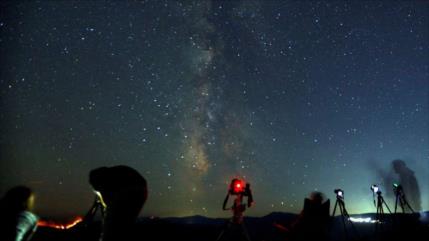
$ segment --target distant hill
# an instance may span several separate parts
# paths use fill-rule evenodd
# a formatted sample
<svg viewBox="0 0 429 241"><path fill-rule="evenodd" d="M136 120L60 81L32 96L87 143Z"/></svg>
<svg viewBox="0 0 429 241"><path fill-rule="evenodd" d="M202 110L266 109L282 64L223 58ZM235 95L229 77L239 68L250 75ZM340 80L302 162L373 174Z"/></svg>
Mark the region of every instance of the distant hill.
<svg viewBox="0 0 429 241"><path fill-rule="evenodd" d="M395 240L414 240L412 241L426 240L429 235L429 212L422 212L420 216L407 214L403 215L386 215L382 224L378 224L378 232L375 231L376 223L352 223L346 220L346 226L347 236L344 230L341 216L333 217L330 227L329 233L331 241L350 240ZM136 232L137 240L161 240L214 241L226 226L229 219L223 218L210 218L202 216L191 216L189 217L180 217L160 218L148 217L140 218L137 222ZM245 227L250 236L252 241L276 241L285 240L285 234L281 232L273 226L274 221L288 226L297 216L296 214L278 212L274 212L262 217L245 217ZM93 239L84 239L81 235L79 229L73 230L55 230L47 228L40 228L32 241L55 241L88 240L95 240ZM376 218L374 213L367 214L352 215L353 218L362 218L360 221L369 221L363 218ZM100 232L99 223L94 223L90 230L91 236Z"/></svg>

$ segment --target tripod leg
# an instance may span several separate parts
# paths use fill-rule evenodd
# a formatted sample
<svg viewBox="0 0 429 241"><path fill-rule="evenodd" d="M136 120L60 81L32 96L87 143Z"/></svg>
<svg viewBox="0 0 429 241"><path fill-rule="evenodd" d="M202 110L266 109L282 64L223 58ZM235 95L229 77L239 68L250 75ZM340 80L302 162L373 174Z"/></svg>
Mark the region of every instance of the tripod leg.
<svg viewBox="0 0 429 241"><path fill-rule="evenodd" d="M379 200L377 203L377 206L376 219L381 222L382 216L383 211L382 210L381 202Z"/></svg>
<svg viewBox="0 0 429 241"><path fill-rule="evenodd" d="M216 240L216 241L220 241L222 238L225 232L225 230L222 230L220 234L218 236Z"/></svg>
<svg viewBox="0 0 429 241"><path fill-rule="evenodd" d="M354 234L358 241L359 240L361 239L359 234L354 224L350 219L350 216L347 211L344 205L343 209L344 215L347 219L349 222Z"/></svg>
<svg viewBox="0 0 429 241"><path fill-rule="evenodd" d="M395 203L394 213L396 214L397 212L398 198L397 194L396 196Z"/></svg>
<svg viewBox="0 0 429 241"><path fill-rule="evenodd" d="M404 205L405 203L403 199L401 197L400 199L400 204L402 211L402 213L405 213L405 209Z"/></svg>
<svg viewBox="0 0 429 241"><path fill-rule="evenodd" d="M409 204L408 201L406 204L413 214L414 212L415 214L415 212Z"/></svg>
<svg viewBox="0 0 429 241"><path fill-rule="evenodd" d="M382 204L383 202L390 214L392 214L392 213L389 207L385 201L383 197L382 200Z"/></svg>
<svg viewBox="0 0 429 241"><path fill-rule="evenodd" d="M338 202L338 200L337 200L334 206L333 213L332 212L332 217L336 216L335 215L336 210Z"/></svg>
<svg viewBox="0 0 429 241"><path fill-rule="evenodd" d="M375 231L377 236L379 236L382 226L382 225L384 221L384 212L382 204L383 204L383 200L381 196L378 196L377 203L377 210L376 217L377 221L375 227Z"/></svg>
<svg viewBox="0 0 429 241"><path fill-rule="evenodd" d="M242 232L244 236L247 241L251 241L250 237L244 224L243 222L241 225Z"/></svg>
<svg viewBox="0 0 429 241"><path fill-rule="evenodd" d="M404 202L406 206L410 209L412 213L416 213L415 212L410 205L406 199L404 197Z"/></svg>
<svg viewBox="0 0 429 241"><path fill-rule="evenodd" d="M339 205L339 209L341 214L341 217L343 225L344 232L345 238L345 240L348 240L348 236L346 224L345 219L345 212L344 208L345 210L344 203L343 205L340 201Z"/></svg>
<svg viewBox="0 0 429 241"><path fill-rule="evenodd" d="M346 225L345 217L346 216L342 215L342 219L344 232L345 240L348 240L348 233Z"/></svg>
<svg viewBox="0 0 429 241"><path fill-rule="evenodd" d="M229 230L230 226L231 226L231 222L229 222L225 225L224 226L222 230L218 236L216 240L216 241L220 241L227 230Z"/></svg>

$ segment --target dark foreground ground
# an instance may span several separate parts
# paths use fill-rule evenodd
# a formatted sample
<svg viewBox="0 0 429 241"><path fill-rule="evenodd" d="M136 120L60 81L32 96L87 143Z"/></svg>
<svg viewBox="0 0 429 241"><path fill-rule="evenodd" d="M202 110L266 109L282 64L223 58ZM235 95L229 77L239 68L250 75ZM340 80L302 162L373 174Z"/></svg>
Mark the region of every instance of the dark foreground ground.
<svg viewBox="0 0 429 241"><path fill-rule="evenodd" d="M384 223L378 225L371 223L353 223L354 227L347 222L346 233L340 216L333 219L329 230L330 240L334 241L345 240L402 240L406 241L423 240L429 240L429 212L421 214L422 218L415 215L387 215ZM215 219L197 216L182 218L165 218L161 219L153 218L143 218L138 221L136 228L136 238L133 240L158 240L215 241L225 226L228 220L224 219ZM273 223L276 222L287 224L295 219L297 215L282 213L272 213L272 214L259 218L250 217L245 219L245 226L252 241L270 241L289 240L286 235L273 227ZM97 235L99 232L99 223L95 223L89 228L78 227L68 230L58 230L50 228L40 228L31 241L48 241L97 240ZM221 240L230 240L239 241L241 238L230 235ZM357 215L353 217L374 217L373 213L364 215Z"/></svg>

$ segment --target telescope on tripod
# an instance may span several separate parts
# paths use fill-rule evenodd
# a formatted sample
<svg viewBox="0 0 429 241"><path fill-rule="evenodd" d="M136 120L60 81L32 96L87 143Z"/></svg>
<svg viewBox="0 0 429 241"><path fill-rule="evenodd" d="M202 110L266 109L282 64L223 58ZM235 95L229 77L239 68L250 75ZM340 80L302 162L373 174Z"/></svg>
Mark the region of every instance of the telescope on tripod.
<svg viewBox="0 0 429 241"><path fill-rule="evenodd" d="M248 182L247 184L242 180L234 178L231 182L226 196L223 203L223 210L231 210L233 214L232 218L228 222L222 230L219 235L216 241L221 241L227 233L237 235L237 233L246 240L250 241L250 237L244 224L243 220L246 207L251 207L253 203L253 196ZM227 208L228 201L230 196L235 196L233 204L230 208ZM247 197L247 204L243 202L245 197Z"/></svg>
<svg viewBox="0 0 429 241"><path fill-rule="evenodd" d="M376 207L376 218L375 229L376 233L378 233L385 221L385 214L383 205L385 206L390 214L392 214L392 213L389 207L383 198L381 189L376 184L372 184L370 188L373 194L373 200L374 204Z"/></svg>
<svg viewBox="0 0 429 241"><path fill-rule="evenodd" d="M336 202L333 210L332 217L334 217L336 212L337 207L339 209L344 230L345 240L349 240L348 233L346 223L347 220L353 231L356 236L360 236L359 235L353 223L352 221L351 223L350 217L347 211L345 206L344 195L344 191L341 189L335 189L334 192L336 195Z"/></svg>
<svg viewBox="0 0 429 241"><path fill-rule="evenodd" d="M394 183L393 186L393 191L395 195L395 207L394 211L395 215L397 213L398 203L402 211L402 213L405 213L407 211L404 209L408 208L412 213L415 213L413 209L408 202L402 186L400 184Z"/></svg>
<svg viewBox="0 0 429 241"><path fill-rule="evenodd" d="M392 213L389 207L383 198L381 189L375 184L373 184L370 189L373 193L374 205L375 205L377 210L376 219L380 221L381 222L384 217L384 210L383 205L386 207L390 214ZM377 197L377 199L374 198Z"/></svg>

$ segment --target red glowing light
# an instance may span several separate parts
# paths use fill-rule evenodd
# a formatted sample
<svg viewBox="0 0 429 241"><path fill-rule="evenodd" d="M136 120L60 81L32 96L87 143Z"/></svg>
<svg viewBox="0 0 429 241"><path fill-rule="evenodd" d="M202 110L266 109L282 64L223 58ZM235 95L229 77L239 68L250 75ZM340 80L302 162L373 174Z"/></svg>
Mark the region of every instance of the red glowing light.
<svg viewBox="0 0 429 241"><path fill-rule="evenodd" d="M242 180L239 180L238 179L234 180L233 190L234 188L234 193L239 193L243 192L243 190L244 184Z"/></svg>
<svg viewBox="0 0 429 241"><path fill-rule="evenodd" d="M51 228L64 230L69 229L73 227L79 223L83 221L83 218L78 216L73 220L70 222L65 224L59 223L52 221L43 220L39 220L37 224L40 227L47 227Z"/></svg>

